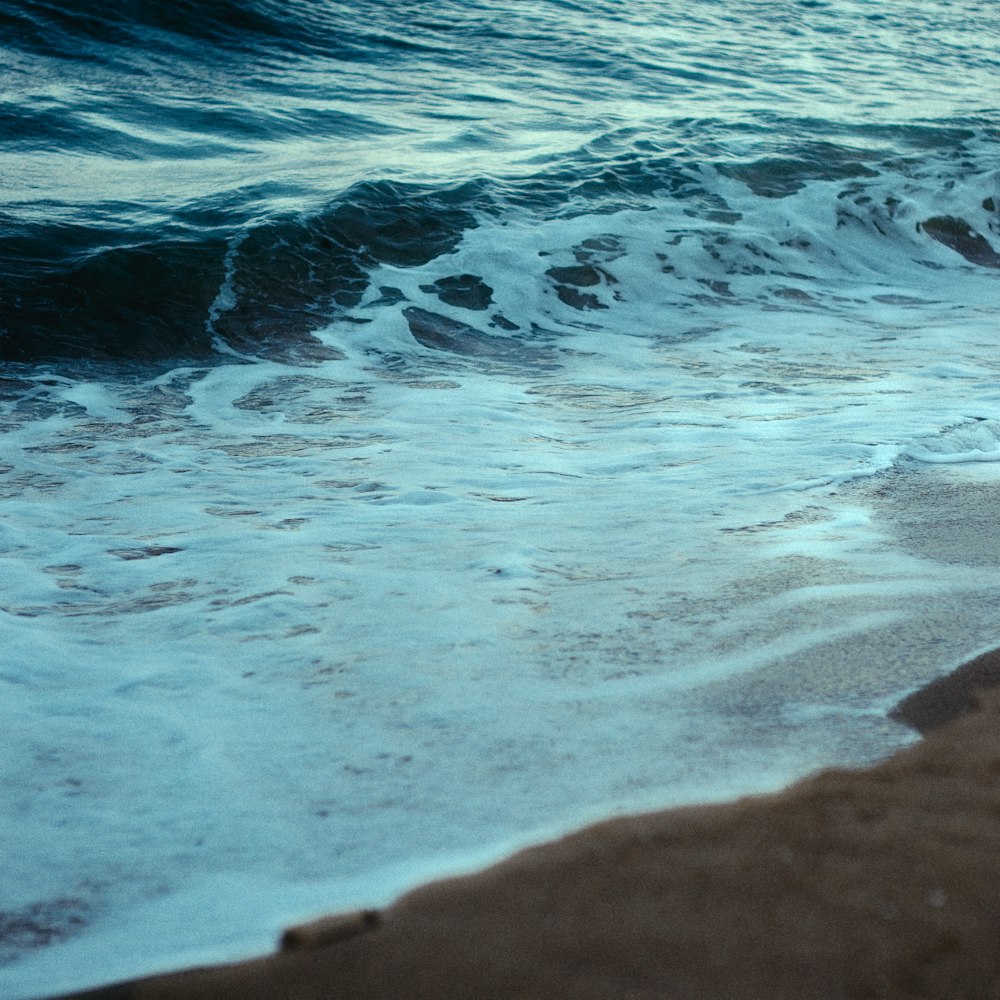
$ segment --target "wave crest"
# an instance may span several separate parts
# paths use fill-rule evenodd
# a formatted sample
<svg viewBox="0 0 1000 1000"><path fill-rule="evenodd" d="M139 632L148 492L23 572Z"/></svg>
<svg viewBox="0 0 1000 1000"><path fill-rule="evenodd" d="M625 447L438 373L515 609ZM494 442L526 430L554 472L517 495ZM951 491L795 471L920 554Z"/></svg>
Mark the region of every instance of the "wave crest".
<svg viewBox="0 0 1000 1000"><path fill-rule="evenodd" d="M1000 422L982 419L972 421L948 428L935 436L923 439L911 445L903 452L904 456L923 463L940 464L975 462L1000 462Z"/></svg>

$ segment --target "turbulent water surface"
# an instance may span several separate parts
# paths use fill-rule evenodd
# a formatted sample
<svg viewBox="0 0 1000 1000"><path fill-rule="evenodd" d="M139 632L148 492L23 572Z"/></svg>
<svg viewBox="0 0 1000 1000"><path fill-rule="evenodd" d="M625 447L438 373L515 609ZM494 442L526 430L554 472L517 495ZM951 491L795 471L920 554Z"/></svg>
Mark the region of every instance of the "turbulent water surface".
<svg viewBox="0 0 1000 1000"><path fill-rule="evenodd" d="M1000 129L995 125L1000 15L992 2L560 0L211 2L0 0L0 635L0 711L5 739L0 826L8 857L0 885L0 992L14 1000L270 947L281 922L342 906L380 903L414 882L603 814L774 787L819 766L870 761L911 738L883 714L898 694L996 637L998 546L991 528L1000 482Z"/></svg>

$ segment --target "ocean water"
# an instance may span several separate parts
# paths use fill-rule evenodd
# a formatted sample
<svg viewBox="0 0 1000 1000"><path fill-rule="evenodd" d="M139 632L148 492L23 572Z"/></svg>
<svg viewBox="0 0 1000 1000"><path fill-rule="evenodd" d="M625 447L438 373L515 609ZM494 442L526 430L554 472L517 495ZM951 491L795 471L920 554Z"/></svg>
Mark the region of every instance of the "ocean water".
<svg viewBox="0 0 1000 1000"><path fill-rule="evenodd" d="M0 0L0 714L4 751L0 777L0 995L17 1000L271 948L282 924L341 907L382 904L421 879L470 867L598 816L776 788L819 767L865 764L913 738L884 714L902 693L997 639L1000 472L1000 129L997 124L1000 12L985 0L721 0L711 3L594 0L205 2Z"/></svg>

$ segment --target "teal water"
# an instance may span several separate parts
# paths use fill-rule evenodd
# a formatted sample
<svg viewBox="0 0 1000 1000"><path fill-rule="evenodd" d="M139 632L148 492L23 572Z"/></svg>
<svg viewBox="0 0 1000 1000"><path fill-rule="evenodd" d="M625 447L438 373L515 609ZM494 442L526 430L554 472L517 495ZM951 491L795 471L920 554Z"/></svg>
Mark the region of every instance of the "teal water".
<svg viewBox="0 0 1000 1000"><path fill-rule="evenodd" d="M282 924L341 906L378 905L421 878L468 867L600 815L775 788L817 767L869 762L912 738L884 714L900 693L996 638L996 543L952 542L990 506L1000 467L1000 180L995 92L1000 15L986 2L664 2L115 3L88 6L33 0L0 4L0 718L6 742L0 782L0 841L18 847L0 882L0 994L25 999L185 964L229 959L270 948Z"/></svg>

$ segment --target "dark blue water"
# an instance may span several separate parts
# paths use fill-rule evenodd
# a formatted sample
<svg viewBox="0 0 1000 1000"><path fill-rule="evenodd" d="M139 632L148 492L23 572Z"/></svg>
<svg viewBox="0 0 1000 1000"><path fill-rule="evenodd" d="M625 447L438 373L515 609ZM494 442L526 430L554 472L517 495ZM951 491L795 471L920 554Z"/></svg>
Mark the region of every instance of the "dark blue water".
<svg viewBox="0 0 1000 1000"><path fill-rule="evenodd" d="M0 4L0 163L5 191L0 216L0 359L22 362L61 358L159 361L216 355L227 348L276 356L359 305L375 263L419 265L449 252L480 219L545 218L646 206L655 194L677 199L693 217L724 220L733 213L712 182L716 174L740 179L762 198L783 198L818 178L857 186L886 173L943 185L959 163L968 171L989 170L998 150L994 113L1000 22L990 3L730 2L725 3L405 2L104 3L99 5L32 1ZM996 213L971 204L960 218L930 231L985 266L997 266L988 229L998 227Z"/></svg>

